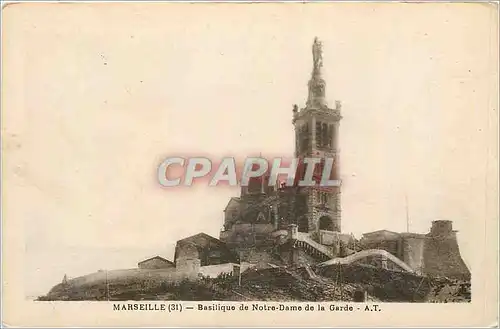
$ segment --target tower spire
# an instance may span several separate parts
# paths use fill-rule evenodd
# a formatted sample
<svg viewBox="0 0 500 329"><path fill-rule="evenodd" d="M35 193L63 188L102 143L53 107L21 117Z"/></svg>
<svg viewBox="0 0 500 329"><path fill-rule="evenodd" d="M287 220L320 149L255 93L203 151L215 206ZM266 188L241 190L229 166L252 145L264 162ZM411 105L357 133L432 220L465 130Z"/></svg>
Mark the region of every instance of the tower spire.
<svg viewBox="0 0 500 329"><path fill-rule="evenodd" d="M321 69L323 65L322 58L322 44L316 36L312 47L313 61L313 70L312 77L321 77Z"/></svg>
<svg viewBox="0 0 500 329"><path fill-rule="evenodd" d="M325 90L326 84L322 76L323 59L322 56L322 44L316 36L312 45L313 67L311 77L308 84L308 95L307 108L321 108L326 106L325 99Z"/></svg>
<svg viewBox="0 0 500 329"><path fill-rule="evenodd" d="M338 144L339 129L341 117L340 112L340 102L335 102L335 108L329 108L325 100L325 90L326 84L322 76L323 59L322 44L316 37L312 45L312 70L308 85L308 95L306 106L299 111L297 106L293 107L293 122L295 129L295 156L302 160L309 157L320 158L320 167L326 165L327 160L333 159L330 178L339 179L339 149ZM325 188L316 185L305 189L300 192L296 202L306 206L297 208L304 209L302 214L296 213L294 220L299 226L299 232L317 232L318 230L341 231L341 187ZM296 177L297 182L305 177L305 171L301 170Z"/></svg>

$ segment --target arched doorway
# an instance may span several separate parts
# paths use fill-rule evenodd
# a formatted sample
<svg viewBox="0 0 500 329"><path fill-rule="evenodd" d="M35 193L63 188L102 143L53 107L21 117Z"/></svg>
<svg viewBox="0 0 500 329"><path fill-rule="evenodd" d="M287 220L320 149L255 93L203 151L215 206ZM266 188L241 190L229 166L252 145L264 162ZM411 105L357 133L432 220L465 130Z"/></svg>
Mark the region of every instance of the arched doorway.
<svg viewBox="0 0 500 329"><path fill-rule="evenodd" d="M333 231L334 230L333 223L332 219L328 216L321 216L319 220L319 230Z"/></svg>

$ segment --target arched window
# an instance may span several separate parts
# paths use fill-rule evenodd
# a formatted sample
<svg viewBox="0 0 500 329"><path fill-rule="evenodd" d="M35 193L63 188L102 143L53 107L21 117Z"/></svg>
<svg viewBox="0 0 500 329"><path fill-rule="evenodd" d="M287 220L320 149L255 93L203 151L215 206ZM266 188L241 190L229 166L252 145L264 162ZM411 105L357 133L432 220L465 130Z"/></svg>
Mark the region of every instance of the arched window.
<svg viewBox="0 0 500 329"><path fill-rule="evenodd" d="M329 124L324 122L321 122L317 121L315 126L316 146L320 148L331 148L333 145L334 136L335 132L335 128L333 124Z"/></svg>
<svg viewBox="0 0 500 329"><path fill-rule="evenodd" d="M319 229L322 230L333 231L333 224L332 219L328 216L322 216L319 220Z"/></svg>

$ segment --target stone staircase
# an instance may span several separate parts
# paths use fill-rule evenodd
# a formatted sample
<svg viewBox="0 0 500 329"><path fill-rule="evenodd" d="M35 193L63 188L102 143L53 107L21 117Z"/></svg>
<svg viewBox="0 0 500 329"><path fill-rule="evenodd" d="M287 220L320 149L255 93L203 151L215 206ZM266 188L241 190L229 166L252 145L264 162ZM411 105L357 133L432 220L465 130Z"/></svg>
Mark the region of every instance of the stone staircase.
<svg viewBox="0 0 500 329"><path fill-rule="evenodd" d="M308 233L297 232L296 239L294 239L294 247L300 248L312 257L318 260L323 262L332 259L334 256L332 250L325 246L318 243L311 238Z"/></svg>
<svg viewBox="0 0 500 329"><path fill-rule="evenodd" d="M364 250L350 255L342 258L335 258L317 265L321 267L325 266L337 264L349 265L357 261L362 260L368 257L379 257L384 260L382 264L386 263L385 267L387 270L387 262L388 260L395 264L402 270L409 272L414 272L412 268L402 261L390 253L384 250L376 249L370 249L368 250Z"/></svg>

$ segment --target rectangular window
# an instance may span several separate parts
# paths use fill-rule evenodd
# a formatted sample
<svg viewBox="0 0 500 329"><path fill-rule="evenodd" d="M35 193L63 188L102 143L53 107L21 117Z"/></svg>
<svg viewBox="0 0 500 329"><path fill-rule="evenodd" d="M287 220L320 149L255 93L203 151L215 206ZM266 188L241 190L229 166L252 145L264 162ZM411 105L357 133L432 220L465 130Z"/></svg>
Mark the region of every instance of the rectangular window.
<svg viewBox="0 0 500 329"><path fill-rule="evenodd" d="M308 123L307 123L302 126L301 126L299 130L300 140L300 151L303 152L307 152L309 147L309 132Z"/></svg>
<svg viewBox="0 0 500 329"><path fill-rule="evenodd" d="M329 126L328 141L328 145L329 147L333 147L334 135L334 129L335 129L334 125L330 124Z"/></svg>
<svg viewBox="0 0 500 329"><path fill-rule="evenodd" d="M320 192L319 199L320 204L325 205L327 205L329 200L329 194L324 192Z"/></svg>
<svg viewBox="0 0 500 329"><path fill-rule="evenodd" d="M328 140L328 125L325 123L322 124L321 139L322 137L321 146L324 147L325 147L329 145Z"/></svg>
<svg viewBox="0 0 500 329"><path fill-rule="evenodd" d="M322 123L318 121L316 123L316 128L315 126L316 132L315 130L316 143L317 147L322 147Z"/></svg>

